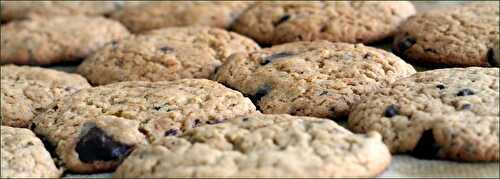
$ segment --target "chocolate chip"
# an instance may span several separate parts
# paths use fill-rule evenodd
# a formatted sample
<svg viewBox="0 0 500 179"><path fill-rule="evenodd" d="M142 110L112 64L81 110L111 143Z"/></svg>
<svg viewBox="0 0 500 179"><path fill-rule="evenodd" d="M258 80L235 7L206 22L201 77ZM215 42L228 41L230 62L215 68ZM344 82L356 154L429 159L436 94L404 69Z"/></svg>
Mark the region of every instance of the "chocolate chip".
<svg viewBox="0 0 500 179"><path fill-rule="evenodd" d="M213 125L213 124L217 124L221 123L225 121L224 119L217 119L213 120L210 120L206 121L206 124Z"/></svg>
<svg viewBox="0 0 500 179"><path fill-rule="evenodd" d="M259 87L254 95L250 96L249 97L254 104L256 104L256 106L258 106L257 103L258 104L262 97L266 96L272 89L272 87L268 85L264 85L264 86Z"/></svg>
<svg viewBox="0 0 500 179"><path fill-rule="evenodd" d="M422 134L417 144L411 153L411 155L412 155L418 158L426 159L430 159L435 158L437 153L438 153L440 148L436 143L432 130L427 130L422 133Z"/></svg>
<svg viewBox="0 0 500 179"><path fill-rule="evenodd" d="M384 113L385 118L386 117L390 117L389 118L393 117L400 114L399 113L399 112L395 105L391 105L387 107Z"/></svg>
<svg viewBox="0 0 500 179"><path fill-rule="evenodd" d="M487 59L489 64L493 67L500 67L500 57L495 57L494 50L494 48L490 48L487 53Z"/></svg>
<svg viewBox="0 0 500 179"><path fill-rule="evenodd" d="M52 110L56 111L57 109L58 111L58 106L56 105L55 104L52 108Z"/></svg>
<svg viewBox="0 0 500 179"><path fill-rule="evenodd" d="M463 89L461 90L455 95L460 96L465 96L474 95L474 92L472 90L468 89Z"/></svg>
<svg viewBox="0 0 500 179"><path fill-rule="evenodd" d="M439 85L436 85L436 89L437 88L441 90L447 88L443 85L441 84L437 84Z"/></svg>
<svg viewBox="0 0 500 179"><path fill-rule="evenodd" d="M176 129L171 129L167 130L164 134L164 136L176 136L178 132Z"/></svg>
<svg viewBox="0 0 500 179"><path fill-rule="evenodd" d="M158 111L163 107L160 106L154 106L153 109Z"/></svg>
<svg viewBox="0 0 500 179"><path fill-rule="evenodd" d="M370 53L368 53L364 55L363 58L366 59L372 56Z"/></svg>
<svg viewBox="0 0 500 179"><path fill-rule="evenodd" d="M161 51L165 53L173 51L174 49L170 47L164 46L165 47L161 47L160 50Z"/></svg>
<svg viewBox="0 0 500 179"><path fill-rule="evenodd" d="M193 125L193 127L198 127L200 125L201 121L200 119L195 119Z"/></svg>
<svg viewBox="0 0 500 179"><path fill-rule="evenodd" d="M277 26L290 19L291 16L287 14L286 14L282 16L278 21L273 23L274 26Z"/></svg>
<svg viewBox="0 0 500 179"><path fill-rule="evenodd" d="M132 146L120 143L115 141L102 130L92 123L90 123L83 126L89 128L86 130L82 130L81 134L80 139L77 144L75 149L78 154L80 160L85 163L90 163L96 161L106 161L121 160L131 152Z"/></svg>
<svg viewBox="0 0 500 179"><path fill-rule="evenodd" d="M247 122L249 119L250 118L243 118L242 121Z"/></svg>
<svg viewBox="0 0 500 179"><path fill-rule="evenodd" d="M65 87L64 90L67 91L73 91L76 89L72 87Z"/></svg>
<svg viewBox="0 0 500 179"><path fill-rule="evenodd" d="M277 59L285 57L292 56L295 54L291 52L281 52L279 53L273 54L263 59L260 64L262 65L266 65L272 62Z"/></svg>
<svg viewBox="0 0 500 179"><path fill-rule="evenodd" d="M404 54L406 50L407 50L416 43L416 39L412 37L406 37L401 40L401 42L400 40L396 46L393 50L393 52L400 55Z"/></svg>

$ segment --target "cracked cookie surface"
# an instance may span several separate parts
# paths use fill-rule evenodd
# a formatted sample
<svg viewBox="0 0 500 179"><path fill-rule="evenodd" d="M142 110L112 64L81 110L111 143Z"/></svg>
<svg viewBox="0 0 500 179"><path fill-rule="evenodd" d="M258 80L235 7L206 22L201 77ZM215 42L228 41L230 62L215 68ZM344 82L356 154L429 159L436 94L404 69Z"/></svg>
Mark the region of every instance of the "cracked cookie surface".
<svg viewBox="0 0 500 179"><path fill-rule="evenodd" d="M57 168L49 152L44 147L44 145L40 139L36 137L34 133L27 129L17 128L6 126L1 126L1 156L1 167L0 178L58 178L63 172Z"/></svg>
<svg viewBox="0 0 500 179"><path fill-rule="evenodd" d="M34 131L48 140L56 149L58 156L70 171L85 173L92 173L113 170L135 147L150 143L166 136L182 134L185 130L204 125L219 123L230 118L255 112L255 106L240 93L227 88L213 81L201 79L186 79L167 82L125 82L84 89L71 96L57 100L43 113L34 118Z"/></svg>
<svg viewBox="0 0 500 179"><path fill-rule="evenodd" d="M63 62L71 62L78 61L94 52L97 49L109 42L120 39L129 35L129 33L125 27L118 22L100 17L68 16L59 16L57 17L37 18L19 21L14 21L6 24L1 27L1 56L0 63L5 64L10 63L17 64L46 65Z"/></svg>
<svg viewBox="0 0 500 179"><path fill-rule="evenodd" d="M337 42L360 43L367 43L377 41L385 38L393 34L400 23L409 16L415 14L415 10L412 4L408 1L388 2L365 2L357 1L353 2L341 1L314 1L310 2L261 2L251 7L240 16L235 22L233 26L235 31L250 37L263 45L279 44L288 42L297 41L327 40Z"/></svg>
<svg viewBox="0 0 500 179"><path fill-rule="evenodd" d="M0 5L1 7L1 15L0 17L2 21L20 20L32 17L49 17L60 16L75 15L98 16L103 15L110 12L114 10L118 7L118 3L114 2L105 1L1 1Z"/></svg>
<svg viewBox="0 0 500 179"><path fill-rule="evenodd" d="M111 18L118 20L128 27L131 31L136 33L156 29L168 27L193 26L207 26L221 28L227 28L248 6L251 2L241 1L211 1L199 2L150 2L132 6L134 5L127 6L111 15Z"/></svg>
<svg viewBox="0 0 500 179"><path fill-rule="evenodd" d="M398 55L404 59L408 59L417 63L429 65L468 66L487 66L500 67L500 57L493 55L500 51L498 46L499 42L499 6L498 2L483 3L470 5L433 10L419 14L410 18L400 26L400 28L395 37L393 45L393 51Z"/></svg>
<svg viewBox="0 0 500 179"><path fill-rule="evenodd" d="M347 116L351 109L364 95L398 79L415 73L413 67L389 52L359 44L333 43L326 41L317 41L313 42L295 42L272 47L249 53L237 53L230 57L225 64L218 69L214 79L230 87L238 90L249 97L260 110L265 113L285 113L303 116L326 117L335 119Z"/></svg>
<svg viewBox="0 0 500 179"><path fill-rule="evenodd" d="M284 115L273 115L253 114L232 119L220 124L203 126L189 131L178 137L167 137L149 146L142 146L132 153L116 171L114 177L119 178L128 177L132 178L143 177L149 178L180 177L193 177L197 178L212 177L373 177L380 173L388 166L391 157L389 151L381 141L380 135L376 133L370 133L366 135L353 134L332 121L325 119Z"/></svg>
<svg viewBox="0 0 500 179"><path fill-rule="evenodd" d="M201 27L174 27L150 31L145 34L121 40L113 44L109 44L88 58L78 67L77 72L88 78L91 83L97 85L101 85L114 82L140 80L143 81L156 81L173 80L185 78L209 78L220 65L232 54L238 52L251 52L259 49L259 46L253 41L243 36L217 28Z"/></svg>
<svg viewBox="0 0 500 179"><path fill-rule="evenodd" d="M71 94L81 89L90 87L89 83L82 76L75 74L71 74L54 70L35 67L7 65L0 67L1 75L0 97L1 105L1 124L4 125L16 127L27 127L32 123L32 119L38 114L44 111L54 100Z"/></svg>
<svg viewBox="0 0 500 179"><path fill-rule="evenodd" d="M497 161L499 156L499 68L492 68L469 67L471 68L453 68L420 72L410 77L397 81L389 86L369 95L355 107L349 117L348 124L349 128L356 132L379 131L382 135L384 141L393 153L409 153L420 158L440 158L467 161Z"/></svg>

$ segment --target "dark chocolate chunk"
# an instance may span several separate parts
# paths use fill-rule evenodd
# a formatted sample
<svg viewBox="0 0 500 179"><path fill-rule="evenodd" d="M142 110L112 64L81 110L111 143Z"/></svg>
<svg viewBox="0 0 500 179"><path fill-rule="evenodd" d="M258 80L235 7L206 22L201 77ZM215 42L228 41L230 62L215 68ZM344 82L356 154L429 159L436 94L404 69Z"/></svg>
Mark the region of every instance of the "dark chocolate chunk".
<svg viewBox="0 0 500 179"><path fill-rule="evenodd" d="M399 112L395 105L391 105L387 107L384 113L385 118L386 117L390 117L389 118L393 117L400 114L399 113Z"/></svg>
<svg viewBox="0 0 500 179"><path fill-rule="evenodd" d="M277 26L281 24L290 19L291 16L287 14L284 15L277 21L272 24L275 26Z"/></svg>
<svg viewBox="0 0 500 179"><path fill-rule="evenodd" d="M217 124L221 123L225 121L224 119L213 119L215 120L210 120L206 121L206 124L213 125L213 124Z"/></svg>
<svg viewBox="0 0 500 179"><path fill-rule="evenodd" d="M82 130L80 137L75 149L78 154L80 160L85 163L90 163L96 161L108 161L121 160L131 152L132 146L128 145L115 141L102 130L92 123L89 123L84 126L89 128L86 130Z"/></svg>
<svg viewBox="0 0 500 179"><path fill-rule="evenodd" d="M437 84L439 85L436 85L436 89L437 88L441 90L447 88L443 85L441 84Z"/></svg>
<svg viewBox="0 0 500 179"><path fill-rule="evenodd" d="M439 152L440 148L436 143L432 130L431 129L423 132L417 144L411 153L411 155L412 155L418 158L426 159L430 159L435 158L437 153Z"/></svg>
<svg viewBox="0 0 500 179"><path fill-rule="evenodd" d="M467 96L476 94L472 91L473 90L468 89L463 89L461 90L455 95L460 96Z"/></svg>
<svg viewBox="0 0 500 179"><path fill-rule="evenodd" d="M489 64L493 67L500 67L500 57L495 57L494 50L494 48L490 48L487 53L487 59Z"/></svg>
<svg viewBox="0 0 500 179"><path fill-rule="evenodd" d="M249 97L252 102L257 106L258 106L258 104L262 97L266 96L272 89L273 88L269 85L266 85L259 87L254 95L250 96Z"/></svg>
<svg viewBox="0 0 500 179"><path fill-rule="evenodd" d="M160 50L165 53L169 52L174 50L174 49L170 47L164 46L165 47L161 47Z"/></svg>
<svg viewBox="0 0 500 179"><path fill-rule="evenodd" d="M290 56L294 55L294 53L290 52L282 52L274 54L273 54L263 59L260 64L262 65L266 65L272 62L277 59Z"/></svg>
<svg viewBox="0 0 500 179"><path fill-rule="evenodd" d="M402 39L401 39L393 50L395 53L400 55L404 54L406 50L407 50L416 43L416 39L413 37L406 37Z"/></svg>
<svg viewBox="0 0 500 179"><path fill-rule="evenodd" d="M163 134L166 136L176 136L178 132L178 130L174 129L170 129L168 130Z"/></svg>
<svg viewBox="0 0 500 179"><path fill-rule="evenodd" d="M200 125L201 121L200 119L195 119L193 125L193 127L198 127Z"/></svg>

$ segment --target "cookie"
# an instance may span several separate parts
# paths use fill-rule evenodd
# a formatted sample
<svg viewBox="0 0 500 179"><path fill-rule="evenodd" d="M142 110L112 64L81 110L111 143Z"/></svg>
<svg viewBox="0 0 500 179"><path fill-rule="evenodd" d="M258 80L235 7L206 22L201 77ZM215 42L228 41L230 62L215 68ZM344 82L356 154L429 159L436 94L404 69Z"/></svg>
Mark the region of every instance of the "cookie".
<svg viewBox="0 0 500 179"><path fill-rule="evenodd" d="M72 62L80 60L93 52L105 44L122 38L129 35L127 29L118 22L100 17L71 16L61 17L38 18L20 21L13 21L1 27L1 54L0 63L3 64L11 63L16 64L47 65L62 62Z"/></svg>
<svg viewBox="0 0 500 179"><path fill-rule="evenodd" d="M285 113L303 116L328 117L337 120L348 115L352 106L358 102L364 95L398 79L415 73L415 69L396 56L388 52L358 44L334 43L326 41L317 41L313 42L294 42L276 46L249 53L237 53L230 57L224 65L220 67L213 79L239 91L248 96L263 113Z"/></svg>
<svg viewBox="0 0 500 179"><path fill-rule="evenodd" d="M42 141L35 136L33 132L27 129L17 128L1 125L1 155L1 167L0 178L58 178L63 172L57 168L48 151L44 147Z"/></svg>
<svg viewBox="0 0 500 179"><path fill-rule="evenodd" d="M75 15L98 16L103 15L109 13L117 8L119 4L117 2L91 1L3 1L0 3L1 11L0 17L1 21L19 20L34 17L46 17Z"/></svg>
<svg viewBox="0 0 500 179"><path fill-rule="evenodd" d="M500 67L500 58L492 55L498 52L499 36L499 7L498 2L491 2L489 3L477 3L470 5L433 10L418 14L402 24L394 39L393 46L393 50L398 56L423 65L436 66L486 66Z"/></svg>
<svg viewBox="0 0 500 179"><path fill-rule="evenodd" d="M86 79L76 74L69 74L64 72L48 69L33 67L7 65L0 67L1 75L0 97L1 103L1 112L0 119L2 125L17 127L27 127L32 123L32 119L38 114L44 111L54 100L71 94L81 89L90 87Z"/></svg>
<svg viewBox="0 0 500 179"><path fill-rule="evenodd" d="M49 109L35 118L34 123L34 129L36 133L46 138L56 149L58 155L69 170L82 173L92 173L112 170L137 146L144 145L170 135L179 135L188 129L208 124L218 123L230 118L255 112L255 108L249 99L244 97L241 93L227 88L213 81L201 79L186 79L167 82L125 82L84 89L71 96L58 100L51 105Z"/></svg>
<svg viewBox="0 0 500 179"><path fill-rule="evenodd" d="M97 85L109 84L115 82L139 80L142 81L156 81L173 80L185 78L209 78L220 65L232 54L238 52L248 52L257 50L259 47L255 42L243 36L217 28L201 27L175 27L151 31L146 34L128 38L106 46L88 58L78 67L77 72L88 78L91 83Z"/></svg>
<svg viewBox="0 0 500 179"><path fill-rule="evenodd" d="M111 18L118 20L128 27L131 32L140 32L167 27L186 26L206 26L222 28L228 27L247 7L251 3L243 1L210 1L206 2L152 2L135 5L126 6L122 9L112 14Z"/></svg>
<svg viewBox="0 0 500 179"><path fill-rule="evenodd" d="M312 2L261 2L251 7L241 15L235 22L233 27L236 32L243 34L252 38L262 45L272 45L296 41L302 41L325 40L336 42L359 43L368 43L380 40L392 35L395 31L400 23L408 17L416 13L414 7L409 1L389 2L362 2L358 1L350 2L341 2L316 1Z"/></svg>
<svg viewBox="0 0 500 179"><path fill-rule="evenodd" d="M298 117L287 115L272 115L254 114L229 120L224 123L204 126L190 130L178 137L166 137L150 146L142 146L134 151L123 163L114 174L115 178L188 178L226 177L230 178L239 177L362 177L372 177L382 172L389 165L391 157L387 148L382 142L379 133L370 133L366 135L360 135L352 133L330 120L307 117Z"/></svg>
<svg viewBox="0 0 500 179"><path fill-rule="evenodd" d="M354 108L348 119L348 127L356 132L379 131L382 135L385 143L393 153L408 153L420 158L437 158L464 161L499 161L499 68L490 68L470 67L468 68L455 68L435 70L417 73L410 77L398 81L389 86L369 95Z"/></svg>

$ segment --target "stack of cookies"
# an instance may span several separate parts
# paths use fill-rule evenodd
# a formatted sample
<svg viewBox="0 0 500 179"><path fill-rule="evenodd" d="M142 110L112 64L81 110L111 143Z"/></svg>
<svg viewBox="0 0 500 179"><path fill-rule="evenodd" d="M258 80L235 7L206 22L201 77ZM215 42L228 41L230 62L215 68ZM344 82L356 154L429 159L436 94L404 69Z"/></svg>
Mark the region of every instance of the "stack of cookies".
<svg viewBox="0 0 500 179"><path fill-rule="evenodd" d="M251 2L247 1L175 2L104 2L86 1L2 2L1 21L1 177L62 177L64 173L90 173L112 172L115 178L238 177L376 177L389 166L392 154L407 154L418 158L478 162L498 161L499 157L499 3L474 3L416 13L414 5L408 1L380 2ZM392 40L392 52L370 46ZM52 69L61 66L71 67L70 73ZM426 67L418 73L413 66Z"/></svg>

